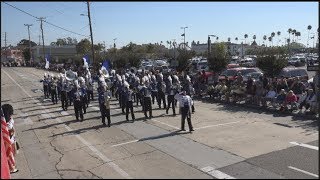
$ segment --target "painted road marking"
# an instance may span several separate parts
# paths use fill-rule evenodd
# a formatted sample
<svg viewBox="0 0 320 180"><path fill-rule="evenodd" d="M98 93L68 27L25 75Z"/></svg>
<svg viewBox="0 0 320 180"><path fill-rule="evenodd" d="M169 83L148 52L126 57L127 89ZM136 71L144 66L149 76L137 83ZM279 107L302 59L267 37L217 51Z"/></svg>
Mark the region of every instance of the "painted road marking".
<svg viewBox="0 0 320 180"><path fill-rule="evenodd" d="M180 128L173 126L169 124L165 123L162 122L157 120L151 119L151 121L153 121L166 125L175 129L179 130Z"/></svg>
<svg viewBox="0 0 320 180"><path fill-rule="evenodd" d="M208 167L201 168L202 171L207 173L212 176L219 179L237 179L224 173L218 170L216 170L212 167L210 166L206 166Z"/></svg>
<svg viewBox="0 0 320 180"><path fill-rule="evenodd" d="M95 153L104 161L116 171L125 178L131 178L129 179L133 178L131 177L123 170L117 165L108 158L93 146L88 142L85 140L79 135L75 135L80 141L88 147ZM3 72L19 87L31 98L33 97L23 89L9 74L4 70ZM73 131L70 127L64 124L65 128L69 131ZM54 119L60 123L62 123L61 119L60 118L56 118ZM49 116L51 116L51 113L48 113ZM34 101L35 102L36 102L35 98ZM48 112L47 110L44 111ZM42 108L44 108L43 105Z"/></svg>
<svg viewBox="0 0 320 180"><path fill-rule="evenodd" d="M29 125L28 124L30 125L33 124L33 121L29 118L27 113L24 113L20 114L21 119L23 119L23 122L18 123L14 124L18 126L23 125L27 125L25 124Z"/></svg>
<svg viewBox="0 0 320 180"><path fill-rule="evenodd" d="M319 147L306 144L294 142L289 142L292 144L300 146L305 147L310 149L319 150Z"/></svg>
<svg viewBox="0 0 320 180"><path fill-rule="evenodd" d="M302 170L291 166L288 166L288 168L301 172L314 177L318 178L319 176L315 174Z"/></svg>
<svg viewBox="0 0 320 180"><path fill-rule="evenodd" d="M113 147L119 146L131 143L138 142L140 140L135 140L127 142L114 145L110 146Z"/></svg>
<svg viewBox="0 0 320 180"><path fill-rule="evenodd" d="M97 107L93 107L95 106L91 107L93 110L101 110Z"/></svg>
<svg viewBox="0 0 320 180"><path fill-rule="evenodd" d="M207 128L219 126L225 126L223 125L233 124L241 122L242 121L237 121L233 122L227 123L212 125L207 126L196 128L194 128L195 130Z"/></svg>
<svg viewBox="0 0 320 180"><path fill-rule="evenodd" d="M63 115L68 116L69 114L69 113L65 111L63 111L59 112Z"/></svg>

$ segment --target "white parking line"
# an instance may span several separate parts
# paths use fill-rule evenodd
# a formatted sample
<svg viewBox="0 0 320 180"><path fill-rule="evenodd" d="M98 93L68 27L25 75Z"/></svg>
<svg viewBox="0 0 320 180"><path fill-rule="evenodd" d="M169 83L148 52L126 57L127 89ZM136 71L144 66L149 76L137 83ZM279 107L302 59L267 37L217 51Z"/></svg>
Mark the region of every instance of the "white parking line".
<svg viewBox="0 0 320 180"><path fill-rule="evenodd" d="M300 146L305 147L310 149L319 150L319 147L306 144L294 142L289 142L292 144Z"/></svg>
<svg viewBox="0 0 320 180"><path fill-rule="evenodd" d="M79 135L75 135L80 141L88 147L97 155L110 166L121 175L125 178L131 179L133 177L131 177L123 170L117 165L109 159L103 154L88 142L85 140ZM21 85L19 85L6 71L2 71L19 87L31 98L33 97L27 93ZM70 127L64 124L65 128L69 131L74 131ZM60 123L62 122L60 118L56 118L54 119ZM51 117L53 115L50 113L46 114ZM46 113L49 111L45 110L45 114ZM34 101L36 102L35 98Z"/></svg>
<svg viewBox="0 0 320 180"><path fill-rule="evenodd" d="M196 128L194 128L195 130L207 128L212 127L218 126L222 126L230 124L234 124L242 121L236 121L234 122L227 123L212 125L207 126Z"/></svg>
<svg viewBox="0 0 320 180"><path fill-rule="evenodd" d="M114 145L110 146L113 147L119 146L123 145L136 142L140 140L134 140L132 141L127 142Z"/></svg>
<svg viewBox="0 0 320 180"><path fill-rule="evenodd" d="M216 170L212 167L210 166L206 166L208 167L201 168L202 171L207 173L212 176L219 179L237 179L224 173L218 170Z"/></svg>
<svg viewBox="0 0 320 180"><path fill-rule="evenodd" d="M317 178L320 176L317 175L306 171L290 166L288 166L288 168L301 172L309 175Z"/></svg>

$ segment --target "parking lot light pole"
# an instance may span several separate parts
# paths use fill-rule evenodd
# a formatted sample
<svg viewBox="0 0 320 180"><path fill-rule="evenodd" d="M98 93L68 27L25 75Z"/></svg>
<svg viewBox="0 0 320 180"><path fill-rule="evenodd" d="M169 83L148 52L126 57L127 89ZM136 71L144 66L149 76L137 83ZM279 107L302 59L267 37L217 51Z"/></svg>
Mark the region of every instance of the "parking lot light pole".
<svg viewBox="0 0 320 180"><path fill-rule="evenodd" d="M210 36L213 37L217 37L214 35L208 35L208 54L207 52L208 56L208 58L211 52L211 43Z"/></svg>
<svg viewBox="0 0 320 180"><path fill-rule="evenodd" d="M184 29L184 35L183 33L184 37L184 47L186 50L185 37L185 29L188 28L187 26L185 27L181 27L181 29Z"/></svg>

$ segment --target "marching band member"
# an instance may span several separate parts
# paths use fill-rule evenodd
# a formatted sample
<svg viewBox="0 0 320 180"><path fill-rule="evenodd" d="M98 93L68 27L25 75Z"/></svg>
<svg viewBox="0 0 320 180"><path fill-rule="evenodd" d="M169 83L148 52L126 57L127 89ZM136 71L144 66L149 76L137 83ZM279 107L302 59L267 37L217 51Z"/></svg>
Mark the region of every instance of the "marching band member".
<svg viewBox="0 0 320 180"><path fill-rule="evenodd" d="M166 101L165 96L166 86L164 80L163 82L163 77L162 73L159 73L157 86L158 92L158 96L157 101L158 99L158 105L161 110L161 101L163 101L164 109L166 109Z"/></svg>
<svg viewBox="0 0 320 180"><path fill-rule="evenodd" d="M149 85L149 84L148 80L149 82L148 76L144 76L142 84L141 93L143 97L143 109L145 117L146 118L148 118L147 113L148 110L149 112L149 119L153 118L152 117L152 113L151 96L151 89Z"/></svg>
<svg viewBox="0 0 320 180"><path fill-rule="evenodd" d="M168 111L170 107L171 104L172 106L173 113L174 117L176 115L175 110L175 106L174 101L175 101L174 97L177 93L178 91L177 86L175 81L175 84L172 84L172 80L171 76L168 77L169 83L169 89L167 98L168 104L166 111L166 114L168 114Z"/></svg>
<svg viewBox="0 0 320 180"><path fill-rule="evenodd" d="M62 108L65 112L66 110L67 112L68 104L67 97L68 99L67 92L67 87L68 89L66 79L65 77L62 77L62 81L61 94L61 98Z"/></svg>
<svg viewBox="0 0 320 180"><path fill-rule="evenodd" d="M84 95L77 80L75 80L74 87L75 87L74 98L73 98L74 100L73 105L74 103L74 108L75 112L76 120L79 120L79 115L80 117L80 121L83 121L83 111L82 113L83 107L83 101L82 99Z"/></svg>
<svg viewBox="0 0 320 180"><path fill-rule="evenodd" d="M111 123L110 116L110 93L108 91L108 87L105 81L104 82L104 78L100 78L99 80L98 93L98 97L100 112L101 112L102 122L103 125L106 126L105 119L107 117L108 122L108 126L109 128Z"/></svg>
<svg viewBox="0 0 320 180"><path fill-rule="evenodd" d="M53 104L57 104L57 78L55 76L51 76L52 80L51 79L50 87L51 99Z"/></svg>
<svg viewBox="0 0 320 180"><path fill-rule="evenodd" d="M85 79L83 77L79 77L78 83L79 81L80 85L80 90L81 90L83 95L82 96L82 105L84 114L86 114L86 108L88 107L87 94L86 88L87 90L85 83Z"/></svg>
<svg viewBox="0 0 320 180"><path fill-rule="evenodd" d="M184 131L185 131L185 119L187 118L189 128L189 132L194 131L191 121L191 112L190 114L191 109L192 101L191 97L186 94L186 91L183 91L182 93L181 102L179 102L181 109L181 130Z"/></svg>
<svg viewBox="0 0 320 180"><path fill-rule="evenodd" d="M49 93L48 82L49 84L48 78L46 72L44 75L44 79L42 80L43 84L44 98L46 98L44 99L49 98Z"/></svg>
<svg viewBox="0 0 320 180"><path fill-rule="evenodd" d="M126 91L126 120L129 121L128 117L129 115L129 108L130 110L133 123L135 119L133 108L133 94L134 94L133 90L133 86L131 85L127 84L126 87L127 88L128 88ZM127 86L129 85L129 87Z"/></svg>
<svg viewBox="0 0 320 180"><path fill-rule="evenodd" d="M151 82L150 84L151 90L152 104L154 104L155 98L157 102L158 100L158 92L156 79L155 75L152 75L151 78Z"/></svg>

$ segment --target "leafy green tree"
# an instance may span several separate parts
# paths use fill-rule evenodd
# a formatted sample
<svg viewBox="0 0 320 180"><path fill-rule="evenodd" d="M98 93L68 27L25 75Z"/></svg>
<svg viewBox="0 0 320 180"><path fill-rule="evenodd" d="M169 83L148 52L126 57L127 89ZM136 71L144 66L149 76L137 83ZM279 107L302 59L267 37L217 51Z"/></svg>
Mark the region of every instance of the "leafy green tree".
<svg viewBox="0 0 320 180"><path fill-rule="evenodd" d="M25 48L22 53L25 61L26 61L26 62L30 60L31 57L30 52L28 48Z"/></svg>
<svg viewBox="0 0 320 180"><path fill-rule="evenodd" d="M179 55L177 57L178 64L177 71L181 71L180 72L188 69L190 65L190 63L189 58L190 60L193 56L193 52L184 50L185 49L177 49Z"/></svg>
<svg viewBox="0 0 320 180"><path fill-rule="evenodd" d="M91 49L91 42L87 39L83 39L76 45L76 49L77 53L82 55L90 53Z"/></svg>
<svg viewBox="0 0 320 180"><path fill-rule="evenodd" d="M25 39L23 39L16 45L21 47L23 46L24 47L29 47L29 40ZM30 40L31 44L31 47L33 47L37 45L35 42L31 41Z"/></svg>
<svg viewBox="0 0 320 180"><path fill-rule="evenodd" d="M225 46L224 43L217 43L216 45L212 47L212 53L209 55L208 60L209 69L218 74L219 73L225 69L228 63L227 57L227 51Z"/></svg>
<svg viewBox="0 0 320 180"><path fill-rule="evenodd" d="M271 55L258 56L256 63L257 67L261 69L265 75L266 74L269 77L276 77L281 71L284 67L286 67L288 62L284 55L277 55L279 56L274 55L274 53L273 51Z"/></svg>

